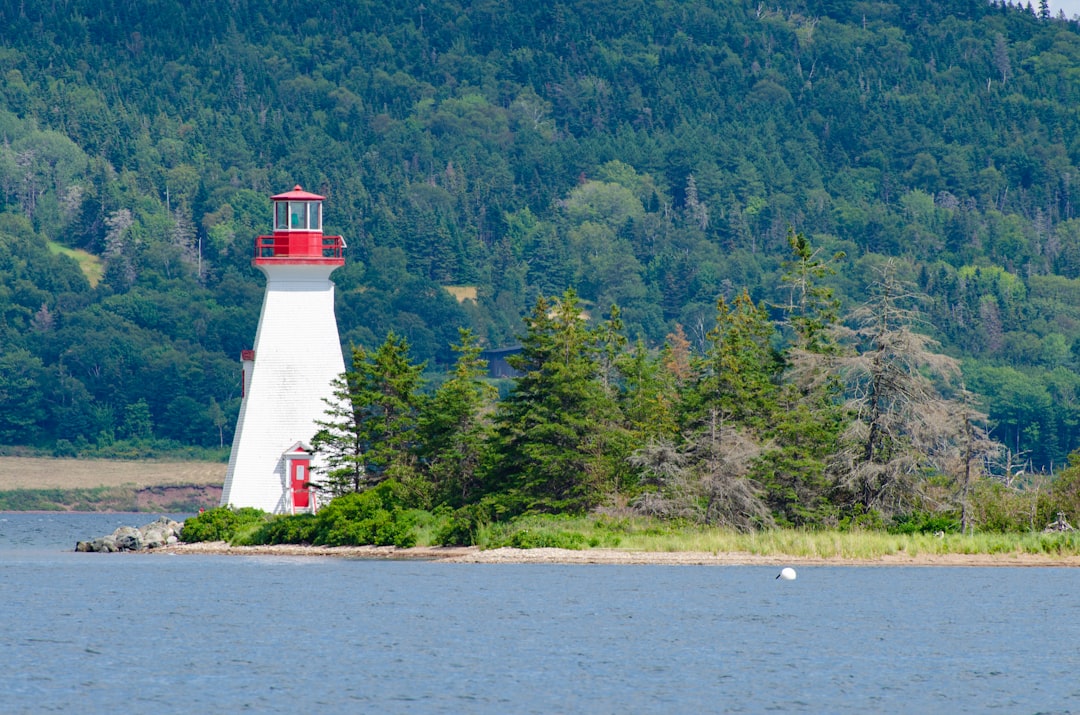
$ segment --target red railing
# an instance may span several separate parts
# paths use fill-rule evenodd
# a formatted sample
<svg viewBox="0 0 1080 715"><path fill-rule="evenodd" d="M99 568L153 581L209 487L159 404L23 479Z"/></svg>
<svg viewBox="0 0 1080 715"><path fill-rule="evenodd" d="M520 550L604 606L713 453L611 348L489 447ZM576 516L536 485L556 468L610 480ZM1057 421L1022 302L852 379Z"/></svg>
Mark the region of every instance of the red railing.
<svg viewBox="0 0 1080 715"><path fill-rule="evenodd" d="M345 244L342 236L325 236L315 233L294 233L257 237L255 245L255 259L317 259L342 260Z"/></svg>

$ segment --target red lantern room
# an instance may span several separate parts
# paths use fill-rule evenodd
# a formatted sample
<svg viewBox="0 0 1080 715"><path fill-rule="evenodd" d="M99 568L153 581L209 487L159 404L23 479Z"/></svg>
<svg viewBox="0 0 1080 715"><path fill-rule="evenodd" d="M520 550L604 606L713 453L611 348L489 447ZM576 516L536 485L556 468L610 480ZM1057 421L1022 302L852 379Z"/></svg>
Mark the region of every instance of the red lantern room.
<svg viewBox="0 0 1080 715"><path fill-rule="evenodd" d="M343 252L345 245L342 236L324 236L322 232L322 202L325 197L305 191L298 184L292 191L272 196L274 223L273 236L261 236L257 237L254 265L311 264L334 265L339 266L344 265Z"/></svg>

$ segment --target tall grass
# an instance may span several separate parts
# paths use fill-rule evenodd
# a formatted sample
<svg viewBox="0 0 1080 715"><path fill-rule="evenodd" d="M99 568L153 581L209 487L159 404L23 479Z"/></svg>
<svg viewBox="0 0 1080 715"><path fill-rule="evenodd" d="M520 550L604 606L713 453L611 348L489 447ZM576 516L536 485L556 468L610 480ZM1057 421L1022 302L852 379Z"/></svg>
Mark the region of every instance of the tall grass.
<svg viewBox="0 0 1080 715"><path fill-rule="evenodd" d="M577 549L608 548L631 551L660 552L743 553L758 556L782 556L807 558L874 559L892 555L999 554L1048 554L1064 556L1080 556L1080 533L1035 533L1013 534L979 533L973 535L893 534L877 531L811 531L783 529L746 533L687 524L678 525L644 518L615 519L604 517L531 517L504 524L487 525L480 530L477 546L484 548L510 546L529 548L548 546Z"/></svg>

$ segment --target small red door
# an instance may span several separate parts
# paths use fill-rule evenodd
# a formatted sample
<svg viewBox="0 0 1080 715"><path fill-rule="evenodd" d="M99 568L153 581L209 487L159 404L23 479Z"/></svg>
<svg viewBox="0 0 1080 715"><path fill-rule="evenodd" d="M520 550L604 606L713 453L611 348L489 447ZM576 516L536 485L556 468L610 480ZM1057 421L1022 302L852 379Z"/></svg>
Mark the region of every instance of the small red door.
<svg viewBox="0 0 1080 715"><path fill-rule="evenodd" d="M293 509L294 513L298 510L305 510L309 508L310 498L309 484L308 480L309 460L291 460L291 481L293 497Z"/></svg>

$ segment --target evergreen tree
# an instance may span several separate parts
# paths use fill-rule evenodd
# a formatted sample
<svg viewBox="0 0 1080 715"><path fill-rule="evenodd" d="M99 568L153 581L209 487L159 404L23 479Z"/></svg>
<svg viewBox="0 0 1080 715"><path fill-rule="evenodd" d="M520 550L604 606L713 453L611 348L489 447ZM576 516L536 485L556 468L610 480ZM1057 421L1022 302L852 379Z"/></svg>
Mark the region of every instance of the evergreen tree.
<svg viewBox="0 0 1080 715"><path fill-rule="evenodd" d="M460 329L460 343L452 347L458 357L450 378L440 386L425 404L419 419L420 457L425 474L435 488L435 502L461 506L473 499L481 485L480 470L484 462L491 425L490 413L498 391L484 381L487 362L480 357L481 349L474 334L469 329Z"/></svg>
<svg viewBox="0 0 1080 715"><path fill-rule="evenodd" d="M327 419L317 423L320 429L312 440L312 447L325 458L325 487L334 494L365 490L391 477L406 480L413 478L417 435L416 426L423 400L421 393L423 365L410 362L408 342L391 331L376 351L369 353L359 346L352 349L352 368L333 381L333 396L328 402Z"/></svg>
<svg viewBox="0 0 1080 715"><path fill-rule="evenodd" d="M815 249L804 234L789 228L787 240L792 256L784 262L781 280L788 288L788 301L783 307L789 324L795 335L795 347L811 353L828 354L836 352L836 344L830 330L838 320L840 304L831 288L823 284L823 280L836 273L833 264L845 258L844 252L838 251L828 260L821 258L821 249Z"/></svg>
<svg viewBox="0 0 1080 715"><path fill-rule="evenodd" d="M621 430L615 426L616 406L601 382L597 334L588 327L576 294L570 289L559 299L540 298L526 321L526 333L522 339L522 351L508 360L520 374L510 395L502 403L496 416L495 455L491 489L504 493L505 505L512 511L582 512L600 503L607 492L614 488L624 464L620 452Z"/></svg>
<svg viewBox="0 0 1080 715"><path fill-rule="evenodd" d="M763 430L775 413L779 373L781 364L773 343L775 328L763 306L755 306L745 289L730 306L722 296L718 301L715 326L706 334L706 354L698 361L697 381L692 390L689 417L692 422L709 423L718 415L723 421L744 425L757 433Z"/></svg>
<svg viewBox="0 0 1080 715"><path fill-rule="evenodd" d="M839 302L822 281L836 272L832 264L845 256L839 251L826 262L803 234L789 230L788 241L793 255L785 264L781 281L789 287L788 302L783 306L793 341L786 350L783 387L778 396L779 408L767 433L773 447L755 467L755 478L764 486L771 511L780 523L790 525L820 524L828 509L828 464L846 419L842 403L842 385L835 373L835 361L842 351L836 337Z"/></svg>
<svg viewBox="0 0 1080 715"><path fill-rule="evenodd" d="M755 306L746 290L730 306L722 297L718 302L715 327L708 333L706 352L701 361L695 395L700 402L696 432L688 447L695 460L703 521L744 529L771 525L772 519L760 487L749 475L765 444L764 435L776 412L780 363L773 345L775 327L762 306Z"/></svg>

